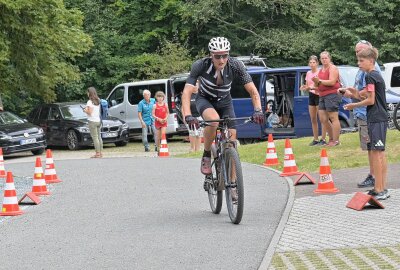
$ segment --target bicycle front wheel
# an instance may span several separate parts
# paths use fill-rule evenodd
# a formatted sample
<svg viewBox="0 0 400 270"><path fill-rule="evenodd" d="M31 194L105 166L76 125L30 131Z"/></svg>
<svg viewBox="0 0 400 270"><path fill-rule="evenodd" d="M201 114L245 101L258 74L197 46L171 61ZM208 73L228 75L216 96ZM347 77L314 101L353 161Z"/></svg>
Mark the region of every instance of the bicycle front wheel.
<svg viewBox="0 0 400 270"><path fill-rule="evenodd" d="M214 160L212 164L212 173L210 176L206 176L208 181L208 192L207 190L210 205L211 209L214 214L219 214L221 210L223 197L222 191L219 187L220 183L222 182L221 175L219 171L219 167L220 161L216 156L216 149L211 149L215 151L213 151Z"/></svg>
<svg viewBox="0 0 400 270"><path fill-rule="evenodd" d="M235 148L231 147L225 150L225 172L225 176L227 180L225 190L227 207L230 219L235 224L239 224L241 221L243 213L244 201L244 192L242 170L241 164L238 153Z"/></svg>
<svg viewBox="0 0 400 270"><path fill-rule="evenodd" d="M393 122L396 128L400 131L400 103L398 103L395 108L393 112Z"/></svg>

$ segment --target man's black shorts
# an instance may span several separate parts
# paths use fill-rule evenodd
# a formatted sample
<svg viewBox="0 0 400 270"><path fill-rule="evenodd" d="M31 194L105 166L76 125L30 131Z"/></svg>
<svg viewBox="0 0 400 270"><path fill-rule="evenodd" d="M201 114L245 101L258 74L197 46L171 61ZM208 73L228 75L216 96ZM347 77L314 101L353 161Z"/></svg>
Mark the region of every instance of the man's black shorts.
<svg viewBox="0 0 400 270"><path fill-rule="evenodd" d="M309 106L319 106L319 95L314 94L310 92L309 95Z"/></svg>
<svg viewBox="0 0 400 270"><path fill-rule="evenodd" d="M385 150L386 140L386 136L388 124L388 122L368 122L368 131L370 139L369 143L367 145L367 149L370 150L378 150L383 151Z"/></svg>
<svg viewBox="0 0 400 270"><path fill-rule="evenodd" d="M202 116L204 111L208 108L214 108L219 115L222 120L224 117L235 118L235 114L233 106L232 99L230 95L227 97L223 99L219 100L210 100L202 96L203 95L198 94L196 98L196 105L197 109L201 116ZM227 126L231 129L235 129L236 123L235 121L230 121Z"/></svg>

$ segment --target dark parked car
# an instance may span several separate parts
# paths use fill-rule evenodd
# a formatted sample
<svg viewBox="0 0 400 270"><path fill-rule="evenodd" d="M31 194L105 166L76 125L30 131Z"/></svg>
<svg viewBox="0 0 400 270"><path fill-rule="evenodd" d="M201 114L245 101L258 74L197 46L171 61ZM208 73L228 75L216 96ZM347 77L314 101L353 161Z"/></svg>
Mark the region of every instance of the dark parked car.
<svg viewBox="0 0 400 270"><path fill-rule="evenodd" d="M57 146L66 146L71 150L76 150L83 146L91 146L93 143L89 130L87 116L82 108L86 105L82 103L70 102L68 103L60 103L44 104L39 106L32 110L28 117L28 121L41 127L42 127L46 135L47 144ZM109 143L113 143L117 146L125 146L128 142L128 125L124 122L114 117L109 117L103 121L101 132L104 144Z"/></svg>
<svg viewBox="0 0 400 270"><path fill-rule="evenodd" d="M46 146L46 142L44 134L43 129L30 123L14 114L5 110L0 113L0 146L2 149L4 155L25 151L31 151L35 155L39 155L43 153Z"/></svg>

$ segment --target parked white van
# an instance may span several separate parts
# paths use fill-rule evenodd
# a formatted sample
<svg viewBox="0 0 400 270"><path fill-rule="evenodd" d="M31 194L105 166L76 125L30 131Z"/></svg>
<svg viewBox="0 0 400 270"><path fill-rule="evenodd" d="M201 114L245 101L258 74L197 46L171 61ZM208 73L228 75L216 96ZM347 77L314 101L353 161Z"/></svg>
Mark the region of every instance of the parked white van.
<svg viewBox="0 0 400 270"><path fill-rule="evenodd" d="M383 68L382 70L384 81L385 81L386 89L396 93L400 95L400 62L390 62L392 63L387 63L383 64Z"/></svg>
<svg viewBox="0 0 400 270"><path fill-rule="evenodd" d="M153 80L133 82L125 83L117 85L110 93L107 98L109 109L109 114L126 122L129 127L129 135L132 137L138 137L141 133L141 124L138 117L138 104L143 98L143 91L146 89L151 92L151 97L154 98L156 92L161 91L165 93L166 97L165 101L168 105L170 113L168 120L168 124L166 132L168 134L175 134L177 131L178 125L176 113L173 112L171 102L171 91L168 79L159 79L157 80Z"/></svg>

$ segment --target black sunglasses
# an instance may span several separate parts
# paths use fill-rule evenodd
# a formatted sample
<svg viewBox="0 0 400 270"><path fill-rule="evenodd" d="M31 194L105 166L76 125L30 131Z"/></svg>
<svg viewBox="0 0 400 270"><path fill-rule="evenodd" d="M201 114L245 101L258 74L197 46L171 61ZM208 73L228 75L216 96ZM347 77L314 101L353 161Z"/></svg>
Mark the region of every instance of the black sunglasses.
<svg viewBox="0 0 400 270"><path fill-rule="evenodd" d="M365 40L360 40L360 42L359 40L357 44L361 44L359 43L363 44L367 44L370 45L371 43Z"/></svg>
<svg viewBox="0 0 400 270"><path fill-rule="evenodd" d="M229 54L215 55L214 53L213 57L216 59L227 59L229 55Z"/></svg>

